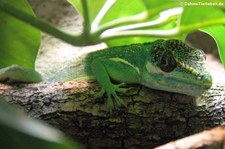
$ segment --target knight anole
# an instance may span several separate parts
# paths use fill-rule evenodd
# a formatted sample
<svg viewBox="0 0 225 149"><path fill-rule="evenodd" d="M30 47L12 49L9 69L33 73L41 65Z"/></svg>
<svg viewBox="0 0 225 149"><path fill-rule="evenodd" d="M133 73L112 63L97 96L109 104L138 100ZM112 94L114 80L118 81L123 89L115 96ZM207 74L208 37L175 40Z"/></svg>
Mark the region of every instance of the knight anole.
<svg viewBox="0 0 225 149"><path fill-rule="evenodd" d="M115 80L120 83L139 84L146 86L150 88L191 95L199 95L212 86L212 79L205 67L205 54L200 50L190 48L182 42L178 40L159 40L150 43L127 45L129 46L114 47L92 52L71 62L63 68L54 73L51 77L48 77L47 81L61 81L78 80L87 78L92 78L97 79L102 88L100 92L101 97L105 92L108 98L107 102L109 106L116 105L123 105L123 100L117 96L116 92L123 92L127 90L125 88L121 88L121 84L118 85L112 84L111 80Z"/></svg>
<svg viewBox="0 0 225 149"><path fill-rule="evenodd" d="M117 96L117 92L124 92L128 89L120 87L125 83L130 84L140 84L147 87L155 89L162 90L190 95L199 95L212 86L212 80L211 76L205 67L205 54L200 50L191 48L179 40L172 40L158 40L153 42L108 48L101 50L89 53L77 59L53 73L49 76L45 77L44 81L60 81L79 80L88 78L92 78L97 80L101 87L101 90L99 94L101 97L105 92L107 95L107 105L111 107L114 105L123 105L124 103L122 99ZM2 77L4 73L0 73L0 80L7 77ZM118 81L118 84L112 84L112 80ZM9 75L8 79L14 79L16 77L10 77Z"/></svg>

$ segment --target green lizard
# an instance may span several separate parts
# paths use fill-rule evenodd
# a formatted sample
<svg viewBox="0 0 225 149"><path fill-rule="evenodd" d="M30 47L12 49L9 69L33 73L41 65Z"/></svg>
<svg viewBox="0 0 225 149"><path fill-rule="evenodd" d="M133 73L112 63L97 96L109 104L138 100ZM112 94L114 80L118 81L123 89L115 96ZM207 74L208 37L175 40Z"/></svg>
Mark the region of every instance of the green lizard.
<svg viewBox="0 0 225 149"><path fill-rule="evenodd" d="M182 42L178 40L170 39L172 40L158 40L153 42L108 48L101 50L89 53L69 63L46 78L45 81L60 81L79 80L89 78L96 79L101 86L101 90L98 96L102 96L105 92L107 95L107 105L111 107L114 105L124 105L123 101L117 94L117 92L124 92L128 89L122 87L124 83L131 84L140 84L147 87L160 90L185 94L194 96L202 93L211 87L212 83L212 79L210 74L205 68L205 54L200 50L190 48ZM114 80L122 84L113 84L111 80Z"/></svg>
<svg viewBox="0 0 225 149"><path fill-rule="evenodd" d="M107 103L109 106L118 105L123 105L124 103L122 99L118 97L116 92L125 92L126 88L122 88L123 83L132 84L140 84L155 89L162 90L190 95L199 95L212 86L212 78L205 68L205 54L200 50L190 48L181 41L171 39L173 40L158 40L154 42L109 48L89 53L77 59L53 73L54 74L46 79L49 81L58 81L79 80L86 79L84 77L96 79L101 86L101 90L98 96L102 96L105 92L108 96ZM113 84L110 80L115 80L121 83L117 85Z"/></svg>

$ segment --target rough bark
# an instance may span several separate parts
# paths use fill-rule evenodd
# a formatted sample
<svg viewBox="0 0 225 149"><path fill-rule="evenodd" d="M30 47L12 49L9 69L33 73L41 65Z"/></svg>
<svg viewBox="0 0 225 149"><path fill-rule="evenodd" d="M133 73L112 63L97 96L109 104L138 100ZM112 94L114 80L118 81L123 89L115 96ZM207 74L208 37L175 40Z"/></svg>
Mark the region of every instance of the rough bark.
<svg viewBox="0 0 225 149"><path fill-rule="evenodd" d="M117 108L110 113L104 103L105 98L101 99L95 99L95 95L100 89L96 82L90 81L79 81L81 82L50 83L30 84L16 85L12 86L0 84L0 95L8 102L24 110L29 116L43 120L58 128L71 137L83 143L86 147L91 148L144 148L148 147L152 148L165 143L203 130L204 129L224 124L225 112L224 108L225 104L224 97L224 84L216 84L208 91L203 95L198 97L194 97L155 90L139 86L134 86L128 93L120 95L126 103L127 107Z"/></svg>

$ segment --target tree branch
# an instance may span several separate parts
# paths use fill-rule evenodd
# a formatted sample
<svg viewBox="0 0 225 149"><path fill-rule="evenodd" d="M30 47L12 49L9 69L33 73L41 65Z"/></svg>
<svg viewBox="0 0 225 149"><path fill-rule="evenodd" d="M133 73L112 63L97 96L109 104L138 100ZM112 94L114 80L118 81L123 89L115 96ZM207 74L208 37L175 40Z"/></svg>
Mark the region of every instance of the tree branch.
<svg viewBox="0 0 225 149"><path fill-rule="evenodd" d="M92 82L80 81L81 82L49 83L14 85L15 86L4 85L0 84L0 95L7 101L26 111L31 116L43 120L58 128L68 135L84 144L89 148L125 148L138 147L136 148L147 147L151 148L170 141L178 139L203 130L206 128L213 127L224 123L224 116L225 112L223 108L225 104L224 98L225 84L216 84L205 94L196 98L184 95L160 91L138 86L131 86L135 88L128 93L119 95L125 100L127 108L122 107L114 110L111 114L105 106L105 98L101 99L94 99L96 94L100 89L96 82Z"/></svg>

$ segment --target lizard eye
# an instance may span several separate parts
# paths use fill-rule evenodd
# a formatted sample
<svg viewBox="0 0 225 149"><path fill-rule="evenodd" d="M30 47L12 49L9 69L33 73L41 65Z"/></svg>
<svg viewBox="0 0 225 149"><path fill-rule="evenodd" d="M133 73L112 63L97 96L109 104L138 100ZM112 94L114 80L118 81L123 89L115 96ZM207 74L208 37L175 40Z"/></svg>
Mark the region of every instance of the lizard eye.
<svg viewBox="0 0 225 149"><path fill-rule="evenodd" d="M168 51L165 51L162 55L161 59L159 60L158 65L161 70L165 72L170 72L174 70L177 66L177 64L176 60L175 60L173 55L172 52L167 50Z"/></svg>

